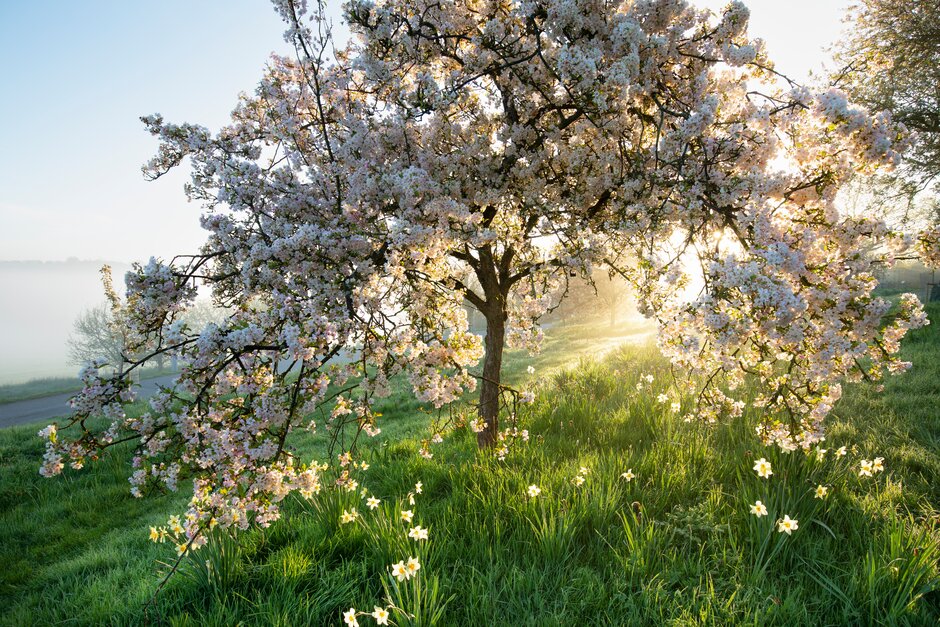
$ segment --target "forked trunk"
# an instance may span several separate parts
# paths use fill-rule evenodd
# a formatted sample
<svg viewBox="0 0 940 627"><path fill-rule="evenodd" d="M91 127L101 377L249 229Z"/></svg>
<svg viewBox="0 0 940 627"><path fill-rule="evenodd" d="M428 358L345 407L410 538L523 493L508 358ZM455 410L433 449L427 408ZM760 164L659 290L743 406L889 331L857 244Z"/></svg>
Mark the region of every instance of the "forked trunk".
<svg viewBox="0 0 940 627"><path fill-rule="evenodd" d="M505 328L506 316L504 312L498 311L486 317L485 352L478 413L481 422L485 423L484 427L477 435L479 448L487 448L493 446L496 442L499 428L500 382L502 359L505 340Z"/></svg>

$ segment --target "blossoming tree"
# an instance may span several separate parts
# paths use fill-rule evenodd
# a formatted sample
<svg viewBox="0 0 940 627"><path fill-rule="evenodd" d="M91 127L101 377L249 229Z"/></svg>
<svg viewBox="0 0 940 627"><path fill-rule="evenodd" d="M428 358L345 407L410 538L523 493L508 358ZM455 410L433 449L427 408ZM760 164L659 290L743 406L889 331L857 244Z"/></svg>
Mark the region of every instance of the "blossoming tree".
<svg viewBox="0 0 940 627"><path fill-rule="evenodd" d="M199 126L143 119L162 147L144 171L155 179L188 158L193 172L187 195L203 204L207 244L196 254L136 267L127 276L127 323L138 345L179 356L184 365L176 385L151 399L151 412L129 419L121 408L133 395L127 374L144 361L134 359L117 379L88 366L66 433L50 426L43 475L56 475L67 461L77 468L118 442L137 441L131 488L136 496L153 483L175 488L181 473L194 478L194 493L184 527L191 546L199 546L206 526L266 524L279 516L278 503L292 490L308 496L319 490L321 467L294 457L287 438L294 428L326 431L341 444L345 464L358 436L380 431L373 400L389 393L389 377L406 375L418 398L443 410L479 386L478 417L473 421L482 447L504 437L498 422L502 403L529 400L501 384L504 346L538 347L538 318L563 296L567 277L606 267L633 285L644 313L659 322L661 351L699 387L683 412L707 420L742 412L734 391L748 375L763 382L754 404L765 408L764 438L786 447L808 446L821 438L823 419L840 396L840 379L872 379L909 367L895 356L906 330L927 323L916 297L905 295L889 318L889 303L873 296L873 267L911 243L873 219L841 217L833 202L838 189L857 172L896 165L907 140L886 114L870 115L835 90L815 94L777 73L759 41L747 39L748 9L735 1L718 17L680 0L349 1L344 8L354 40L336 51L321 6L310 10L302 0L274 0L297 55L274 58L254 94L241 97L230 124L214 134ZM194 281L203 281L232 313L221 324L192 329L180 320L196 294ZM485 339L468 332L465 305L479 309L486 321ZM88 419L102 413L112 421L102 433L91 428ZM922 251L937 258L936 239L923 238ZM862 253L882 239L891 245L876 255Z"/></svg>

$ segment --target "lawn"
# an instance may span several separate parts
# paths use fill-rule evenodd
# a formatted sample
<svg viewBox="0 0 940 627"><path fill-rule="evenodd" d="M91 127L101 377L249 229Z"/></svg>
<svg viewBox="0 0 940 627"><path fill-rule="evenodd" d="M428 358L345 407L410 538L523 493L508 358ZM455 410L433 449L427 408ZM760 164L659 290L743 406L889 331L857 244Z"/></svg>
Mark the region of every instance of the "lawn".
<svg viewBox="0 0 940 627"><path fill-rule="evenodd" d="M0 621L5 624L81 624L262 625L341 624L343 611L395 604L421 624L480 625L670 624L674 625L937 624L940 613L940 323L911 334L903 347L915 370L889 380L880 395L869 384L849 385L830 422L825 454L784 453L761 445L753 431L759 416L749 410L742 419L710 426L684 422L669 407L689 391L671 384L668 367L644 334L632 328L582 324L554 330L541 356L509 355L508 377L538 386L538 400L519 417L531 440L513 447L504 460L476 451L474 435L463 428L449 435L430 461L416 454L428 423L419 405L400 391L386 402L382 435L366 444L361 456L371 465L355 477L382 505L371 511L358 492L329 489L309 501L291 497L283 518L268 528L240 533L237 544L220 535L185 564L148 610L144 608L174 552L170 545L148 542L148 528L185 509L186 493L135 499L129 496L127 451L117 452L91 468L46 481L36 474L43 448L32 427L0 430ZM422 564L416 578L399 583L388 572L392 564L411 556ZM426 542L409 539L400 511L413 510L415 522L430 531ZM323 444L299 436L293 443L303 456L324 460ZM885 471L859 477L860 462L883 456ZM761 479L751 468L761 456L771 462L773 475ZM777 521L786 515L800 522L791 536L777 531ZM748 508L761 499L769 514L758 519ZM341 525L340 514L356 508L358 520ZM819 485L829 488L826 498L813 498ZM375 625L373 618L360 615L360 625ZM940 321L940 307L931 307L931 318ZM406 616L393 612L393 620L407 625ZM542 492L530 498L531 484Z"/></svg>

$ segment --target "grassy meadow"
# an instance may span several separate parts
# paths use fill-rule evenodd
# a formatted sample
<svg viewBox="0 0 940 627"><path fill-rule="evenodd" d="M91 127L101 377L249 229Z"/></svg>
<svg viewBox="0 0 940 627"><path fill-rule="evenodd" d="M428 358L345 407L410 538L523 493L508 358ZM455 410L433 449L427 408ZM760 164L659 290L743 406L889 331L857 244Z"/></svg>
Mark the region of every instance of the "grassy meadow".
<svg viewBox="0 0 940 627"><path fill-rule="evenodd" d="M429 461L418 455L419 439L427 436L427 418L402 385L385 403L382 435L365 443L359 456L370 464L354 476L382 504L371 511L360 493L328 488L309 501L289 496L280 522L239 534L236 542L220 534L191 557L149 608L145 607L175 553L171 544L150 543L147 530L186 508L186 492L133 499L128 492L129 450L117 451L90 468L49 480L37 475L43 448L35 425L0 432L0 624L331 625L353 606L365 614L393 604L391 620L398 625L937 625L940 613L940 306L929 308L935 324L911 334L902 349L915 369L887 381L881 394L867 384L849 385L830 421L824 456L763 447L753 431L760 415L750 409L742 419L710 426L684 422L669 406L689 393L671 382L669 370L644 331L625 326L569 325L551 332L542 355L509 354L508 378L537 386L537 401L521 413L519 427L529 430L530 442L514 444L504 461L476 449L475 436L464 427L447 436ZM411 556L421 564L416 577L400 583L389 574L390 566ZM303 458L326 459L323 445L300 433L293 443ZM883 457L885 471L859 477L860 461ZM762 456L772 463L773 475L761 479L751 467ZM776 522L785 516L799 521L791 536L779 532ZM413 523L430 530L426 542L406 536ZM748 509L760 499L769 513L757 518ZM356 508L357 520L341 524L342 513ZM359 615L360 626L377 624L371 616ZM401 521L402 510L414 512L411 525ZM814 498L817 485L829 489L825 498Z"/></svg>
<svg viewBox="0 0 940 627"><path fill-rule="evenodd" d="M30 380L26 382L0 385L0 404L39 398L57 394L70 393L76 393L82 389L82 381L77 377L45 377ZM154 378L174 373L175 371L169 368L149 367L140 372L137 380Z"/></svg>
<svg viewBox="0 0 940 627"><path fill-rule="evenodd" d="M80 391L82 387L81 381L76 377L43 377L20 383L0 385L0 404L24 400L39 398L50 395Z"/></svg>

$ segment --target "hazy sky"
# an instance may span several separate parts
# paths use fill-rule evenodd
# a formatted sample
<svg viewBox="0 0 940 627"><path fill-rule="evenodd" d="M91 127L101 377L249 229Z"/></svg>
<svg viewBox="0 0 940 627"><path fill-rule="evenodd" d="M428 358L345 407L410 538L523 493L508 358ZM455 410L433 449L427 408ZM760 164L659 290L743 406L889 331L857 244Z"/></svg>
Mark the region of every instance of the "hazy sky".
<svg viewBox="0 0 940 627"><path fill-rule="evenodd" d="M0 106L0 260L55 260L72 256L85 259L133 260L195 250L204 238L198 225L199 207L187 203L181 188L187 177L182 171L150 184L141 179L140 168L157 147L137 118L158 111L169 121L201 123L214 130L225 122L239 92L252 90L271 51L286 52L280 20L265 0L163 0L151 3L122 0L21 2L0 1L0 66L4 89ZM845 0L751 0L751 34L765 39L779 69L801 79L825 58L821 50L839 36ZM719 10L727 0L697 0L697 4Z"/></svg>

